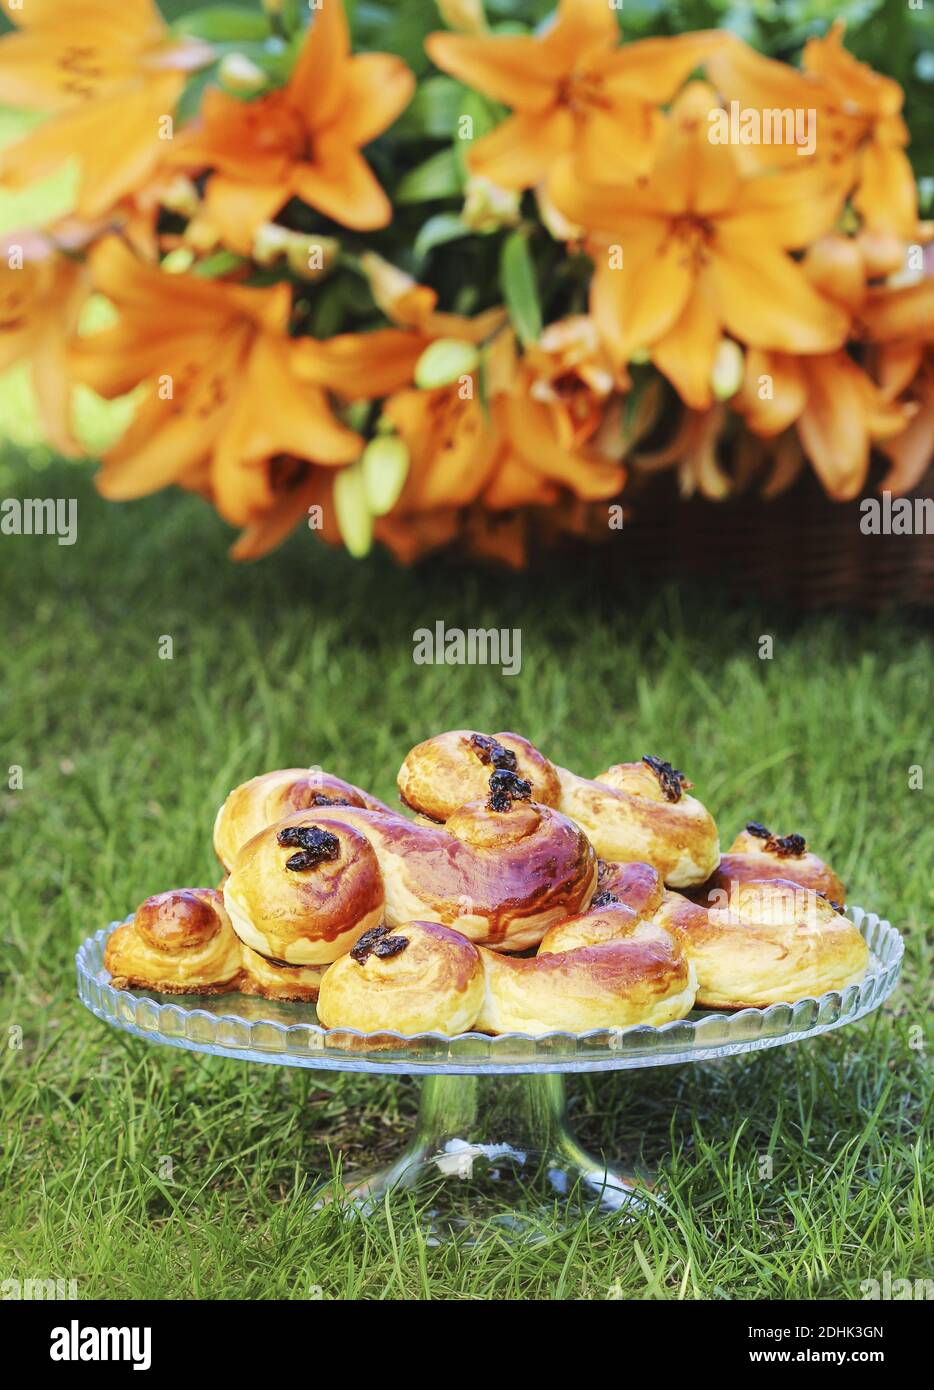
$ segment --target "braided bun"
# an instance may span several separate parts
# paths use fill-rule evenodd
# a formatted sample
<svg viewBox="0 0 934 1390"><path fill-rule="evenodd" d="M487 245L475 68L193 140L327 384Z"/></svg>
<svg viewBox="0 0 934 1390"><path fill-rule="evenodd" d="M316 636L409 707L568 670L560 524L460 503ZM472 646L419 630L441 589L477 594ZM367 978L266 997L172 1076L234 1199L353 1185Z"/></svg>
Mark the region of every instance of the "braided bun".
<svg viewBox="0 0 934 1390"><path fill-rule="evenodd" d="M494 945L500 950L519 951L538 944L550 924L584 908L592 896L596 879L596 859L587 838L573 823L550 808L508 798L499 810L488 802L461 806L444 827L419 825L400 816L353 808L321 808L313 822L322 828L353 827L368 841L376 855L385 889L385 921L391 928L413 920L441 922L476 942ZM296 822L293 816L280 823L280 829Z"/></svg>
<svg viewBox="0 0 934 1390"><path fill-rule="evenodd" d="M763 1007L780 1002L792 1003L855 983L863 977L868 963L868 946L856 927L822 896L788 880L774 879L734 884L727 906L706 909L676 894L666 895L666 900L654 919L677 935L697 970L699 1006L720 1009Z"/></svg>
<svg viewBox="0 0 934 1390"><path fill-rule="evenodd" d="M531 796L536 802L555 807L583 828L600 857L617 862L640 861L653 865L670 885L683 886L704 882L719 862L719 843L715 823L705 807L685 790L691 785L676 769L654 757L646 757L639 763L617 764L591 781L553 764L527 740L513 733L486 735L467 729L436 735L413 748L403 762L397 781L403 801L415 812L445 823L464 800L480 796L492 770L508 770L529 783Z"/></svg>

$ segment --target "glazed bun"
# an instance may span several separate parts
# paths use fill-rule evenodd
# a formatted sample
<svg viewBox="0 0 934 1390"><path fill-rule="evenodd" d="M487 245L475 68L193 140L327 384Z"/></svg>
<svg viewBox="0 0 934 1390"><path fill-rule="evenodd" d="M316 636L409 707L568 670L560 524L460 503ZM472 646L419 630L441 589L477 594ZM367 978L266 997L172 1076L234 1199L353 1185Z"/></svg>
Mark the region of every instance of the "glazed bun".
<svg viewBox="0 0 934 1390"><path fill-rule="evenodd" d="M685 791L689 784L680 772L656 758L645 757L639 762L617 764L590 781L558 768L562 791L560 802L561 809L584 828L600 856L611 861L643 861L656 868L666 883L677 888L704 881L719 863L719 841L715 823L704 805Z"/></svg>
<svg viewBox="0 0 934 1390"><path fill-rule="evenodd" d="M347 805L377 809L390 813L389 808L358 787L317 769L290 768L267 773L249 780L233 790L217 812L214 828L214 849L222 864L229 871L241 847L266 827L295 812L320 806Z"/></svg>
<svg viewBox="0 0 934 1390"><path fill-rule="evenodd" d="M676 934L695 967L698 980L698 1005L716 1009L763 1007L780 1002L792 1003L859 982L868 965L868 946L856 927L817 893L788 880L775 879L735 884L726 907L707 909L671 893L655 919Z"/></svg>
<svg viewBox="0 0 934 1390"><path fill-rule="evenodd" d="M391 928L410 921L436 921L474 940L509 952L536 946L551 924L581 910L590 901L596 882L596 859L586 836L570 820L547 807L531 803L508 781L514 774L501 772L486 801L459 807L444 827L420 825L400 816L351 808L322 808L314 822L323 827L352 826L369 841L377 857L385 889L385 921Z"/></svg>
<svg viewBox="0 0 934 1390"><path fill-rule="evenodd" d="M530 784L531 800L556 808L560 795L560 787L554 767L528 740L510 732L488 735L469 730L455 730L432 737L410 750L399 771L397 783L401 799L406 806L432 821L443 824L463 805L486 797L491 774L497 770L511 771Z"/></svg>
<svg viewBox="0 0 934 1390"><path fill-rule="evenodd" d="M759 823L750 822L736 838L708 880L690 893L697 901L709 906L721 906L732 884L755 880L783 879L821 893L840 911L846 901L846 890L842 881L824 861L809 851L805 840L800 834L776 835Z"/></svg>
<svg viewBox="0 0 934 1390"><path fill-rule="evenodd" d="M395 1031L408 1035L427 1032L454 1034L471 1030L483 1001L485 981L478 949L462 935L431 921L412 921L393 928L377 928L361 937L352 951L329 967L324 975L318 1005L318 1019L328 1028L349 1028L365 1032Z"/></svg>
<svg viewBox="0 0 934 1390"><path fill-rule="evenodd" d="M231 926L221 893L211 888L175 889L150 897L139 906L132 921L117 928L107 940L104 961L115 988L142 988L164 993L221 993L238 988L241 971L241 945Z"/></svg>
<svg viewBox="0 0 934 1390"><path fill-rule="evenodd" d="M480 948L486 975L486 995L475 1028L491 1033L518 1032L536 1034L552 1031L581 1032L596 1029L648 1024L657 1026L685 1016L693 1006L696 984L693 967L670 936L643 923L635 923L631 937L539 955L532 959L506 957ZM638 935L643 926L648 929L646 935Z"/></svg>
<svg viewBox="0 0 934 1390"><path fill-rule="evenodd" d="M237 856L225 886L224 898L233 928L245 945L265 958L291 966L326 965L349 950L361 934L381 922L384 904L383 883L377 858L366 836L336 817L326 822L309 809L268 827L248 841Z"/></svg>
<svg viewBox="0 0 934 1390"><path fill-rule="evenodd" d="M488 735L462 729L435 736L416 746L407 756L397 777L401 797L411 810L440 822L446 822L460 804L479 797L491 767L515 773L530 785L532 800L558 809L582 827L601 858L618 862L644 861L655 867L670 886L685 886L705 881L720 860L717 827L704 805L686 793L690 783L667 762L647 756L638 763L617 764L591 781L552 763L527 740L514 733Z"/></svg>

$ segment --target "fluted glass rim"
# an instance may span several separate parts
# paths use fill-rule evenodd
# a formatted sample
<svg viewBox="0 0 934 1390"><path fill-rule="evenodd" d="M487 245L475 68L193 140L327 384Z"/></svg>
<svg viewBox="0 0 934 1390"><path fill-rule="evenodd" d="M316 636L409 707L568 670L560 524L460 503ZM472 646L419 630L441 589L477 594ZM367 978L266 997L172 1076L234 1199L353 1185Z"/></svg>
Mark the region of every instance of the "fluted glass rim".
<svg viewBox="0 0 934 1390"><path fill-rule="evenodd" d="M242 995L170 996L114 988L102 961L107 936L123 923L113 922L82 942L75 956L79 998L97 1018L145 1040L209 1054L278 1065L381 1073L472 1074L610 1070L684 1063L760 1050L818 1035L863 1017L879 1007L896 987L904 954L904 939L889 921L856 905L846 911L869 945L871 962L861 982L814 997L731 1013L699 1011L685 1019L661 1025L542 1034L508 1033L493 1037L475 1032L450 1036L436 1032L408 1035L392 1031L365 1033L350 1029L328 1029L301 1016L314 1007L307 1004L281 1004ZM185 998L199 998L197 1005L180 1002ZM235 999L242 1012L225 1006Z"/></svg>

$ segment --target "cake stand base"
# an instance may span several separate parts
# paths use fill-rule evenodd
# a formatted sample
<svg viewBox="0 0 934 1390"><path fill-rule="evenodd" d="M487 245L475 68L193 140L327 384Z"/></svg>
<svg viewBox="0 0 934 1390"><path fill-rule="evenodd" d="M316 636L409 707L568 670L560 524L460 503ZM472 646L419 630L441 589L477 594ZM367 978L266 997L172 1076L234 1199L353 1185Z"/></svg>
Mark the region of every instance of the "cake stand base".
<svg viewBox="0 0 934 1390"><path fill-rule="evenodd" d="M396 1162L374 1173L354 1175L318 1194L318 1205L337 1199L350 1214L366 1217L380 1212L388 1196L408 1191L427 1217L433 1235L491 1224L517 1232L549 1222L576 1221L587 1211L618 1217L630 1216L652 1199L647 1187L612 1170L581 1147L567 1126L564 1077L559 1074L535 1074L514 1076L432 1075L424 1079L416 1133Z"/></svg>

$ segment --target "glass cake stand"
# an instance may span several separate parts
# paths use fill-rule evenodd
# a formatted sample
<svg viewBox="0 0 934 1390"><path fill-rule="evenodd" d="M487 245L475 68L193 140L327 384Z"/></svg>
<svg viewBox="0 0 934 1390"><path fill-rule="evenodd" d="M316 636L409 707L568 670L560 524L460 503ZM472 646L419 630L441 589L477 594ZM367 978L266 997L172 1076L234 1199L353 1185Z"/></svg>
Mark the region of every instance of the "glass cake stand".
<svg viewBox="0 0 934 1390"><path fill-rule="evenodd" d="M83 1003L102 1021L149 1042L275 1066L423 1076L419 1121L407 1147L388 1168L328 1186L320 1200L338 1199L363 1216L380 1208L388 1193L409 1189L426 1194L433 1217L458 1227L477 1222L482 1210L509 1227L521 1224L520 1209L576 1216L585 1207L623 1216L651 1200L648 1187L583 1150L567 1126L564 1074L666 1066L749 1053L814 1037L867 1016L891 994L898 980L905 945L898 931L876 915L854 906L848 913L870 946L870 963L862 982L795 1003L728 1013L697 1011L684 1020L663 1025L529 1036L523 1035L361 1033L320 1027L312 1005L271 1001L244 995L180 996L114 989L103 963L105 941L118 922L82 942L76 956L78 993Z"/></svg>

